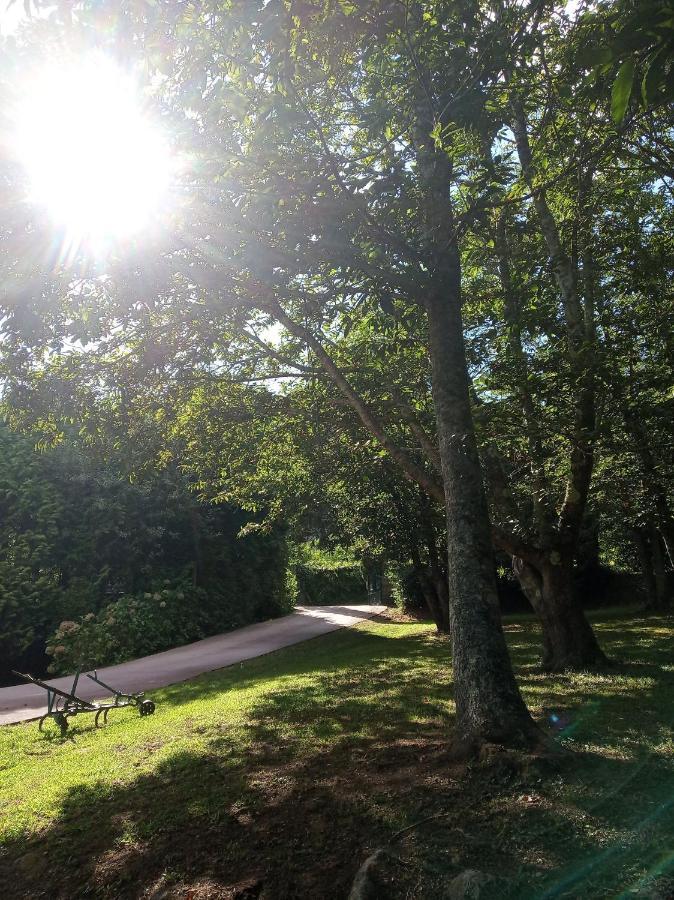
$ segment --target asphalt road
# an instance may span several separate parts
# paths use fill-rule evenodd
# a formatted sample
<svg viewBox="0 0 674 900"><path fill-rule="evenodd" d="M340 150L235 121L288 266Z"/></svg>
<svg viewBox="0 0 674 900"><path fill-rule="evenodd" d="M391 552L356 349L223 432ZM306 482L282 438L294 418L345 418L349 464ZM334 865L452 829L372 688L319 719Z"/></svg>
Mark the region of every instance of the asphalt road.
<svg viewBox="0 0 674 900"><path fill-rule="evenodd" d="M98 670L98 675L102 680L120 691L129 693L147 691L186 680L195 676L269 653L281 648L355 624L384 610L383 606L350 605L345 606L297 607L293 613L281 618L257 624L135 660ZM0 689L0 726L41 717L46 711L46 691L38 686L27 684ZM106 691L82 675L76 693L86 699L100 699L108 695ZM64 690L70 690L73 678L68 676L48 680L49 684Z"/></svg>

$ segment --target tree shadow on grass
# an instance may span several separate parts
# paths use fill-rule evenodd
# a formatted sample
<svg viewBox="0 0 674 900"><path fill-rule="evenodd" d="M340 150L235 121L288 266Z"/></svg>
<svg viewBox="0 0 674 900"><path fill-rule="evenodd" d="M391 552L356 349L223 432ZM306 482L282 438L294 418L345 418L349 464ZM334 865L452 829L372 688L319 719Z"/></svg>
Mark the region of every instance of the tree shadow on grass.
<svg viewBox="0 0 674 900"><path fill-rule="evenodd" d="M205 885L203 896L236 897L248 886L258 885L264 898L345 898L364 848L384 841L387 832L365 788L353 790L353 772L346 767L343 751L322 750L299 759L286 745L271 744L271 729L252 727L253 741L246 749L235 745L228 735L213 741L207 753L180 752L126 785L81 785L71 789L64 798L58 821L37 838L7 846L0 870L7 898L46 897L53 898L98 897L185 896L188 884L200 896L198 885Z"/></svg>
<svg viewBox="0 0 674 900"><path fill-rule="evenodd" d="M261 705L243 743L227 733L211 738L204 753L179 752L127 784L78 785L66 793L57 822L36 838L8 846L0 868L5 897L98 898L175 897L345 898L356 870L368 852L387 843L402 827L438 815L392 840L391 851L409 864L393 869L386 897L441 897L448 880L466 866L510 876L510 888L498 887L498 897L600 897L627 885L617 871L656 866L674 822L671 806L663 808L661 791L672 788L672 767L651 770L647 789L630 777L630 766L621 760L585 757L582 773L570 771L562 798L535 776L496 768L450 769L443 754L441 730L395 735L377 731L369 737L355 737L308 751L305 741L279 740L271 721L278 707ZM601 769L603 783L622 787L617 808L614 798L604 798L591 782ZM568 798L575 788L584 793L576 804ZM641 793L645 796L638 813L633 800Z"/></svg>
<svg viewBox="0 0 674 900"><path fill-rule="evenodd" d="M504 767L451 767L446 752L452 717L450 671L446 645L427 640L405 640L403 657L394 640L363 633L356 642L345 640L319 666L312 654L294 656L284 673L311 676L294 683L292 676L256 700L243 727L231 730L226 722L198 726L201 751L178 751L128 782L80 784L65 793L57 821L37 836L6 844L0 866L5 899L20 898L255 897L262 900L344 898L366 853L394 838L390 849L408 865L392 866L388 897L442 897L449 879L465 866L511 876L510 889L498 888L498 897L603 897L638 884L645 871L660 873L674 829L674 769L672 760L653 752L654 734L637 733L624 754L620 739L630 732L617 711L652 708L657 716L648 725L657 730L671 697L668 672L644 676L642 663L629 675L587 682L524 675L524 689L541 688L541 698L573 710L576 718L557 732L564 742L595 740L603 749L575 754L560 773L547 780L538 772ZM243 684L272 677L261 661ZM203 684L207 696L223 690L222 672L214 684ZM362 640L373 650L363 663ZM428 820L396 836L398 830Z"/></svg>

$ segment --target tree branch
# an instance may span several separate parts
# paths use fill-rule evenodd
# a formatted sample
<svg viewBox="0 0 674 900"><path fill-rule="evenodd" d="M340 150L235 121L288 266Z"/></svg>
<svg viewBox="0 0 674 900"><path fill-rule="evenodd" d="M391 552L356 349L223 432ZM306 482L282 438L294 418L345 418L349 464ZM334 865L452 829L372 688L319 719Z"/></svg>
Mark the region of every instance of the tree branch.
<svg viewBox="0 0 674 900"><path fill-rule="evenodd" d="M279 302L273 299L267 302L267 307L271 313L289 332L305 342L313 351L321 365L348 401L366 428L380 443L400 466L407 477L421 486L433 498L444 504L445 499L443 486L422 467L417 464L406 452L391 440L378 418L354 388L317 338L306 328L289 317Z"/></svg>

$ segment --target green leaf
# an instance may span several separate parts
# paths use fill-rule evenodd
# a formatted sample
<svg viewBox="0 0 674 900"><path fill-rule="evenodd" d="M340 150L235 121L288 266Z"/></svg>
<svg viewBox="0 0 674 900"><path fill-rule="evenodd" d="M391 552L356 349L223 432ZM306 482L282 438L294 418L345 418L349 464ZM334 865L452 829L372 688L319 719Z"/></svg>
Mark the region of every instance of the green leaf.
<svg viewBox="0 0 674 900"><path fill-rule="evenodd" d="M631 57L623 62L612 87L611 96L611 113L615 122L621 122L624 117L631 94L634 76L634 59Z"/></svg>
<svg viewBox="0 0 674 900"><path fill-rule="evenodd" d="M642 82L641 89L643 103L645 108L647 108L654 104L659 100L659 96L666 83L667 77L667 68L670 60L671 48L666 44L648 63L646 69Z"/></svg>

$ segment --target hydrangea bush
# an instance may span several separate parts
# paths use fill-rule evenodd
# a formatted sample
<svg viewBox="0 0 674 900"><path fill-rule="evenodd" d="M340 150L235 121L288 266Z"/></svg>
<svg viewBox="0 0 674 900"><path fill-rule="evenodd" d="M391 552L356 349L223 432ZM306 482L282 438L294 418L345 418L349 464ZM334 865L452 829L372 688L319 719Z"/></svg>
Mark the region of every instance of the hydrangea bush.
<svg viewBox="0 0 674 900"><path fill-rule="evenodd" d="M48 671L54 674L64 674L122 662L198 640L211 634L229 630L251 620L250 611L236 604L235 599L221 592L200 588L184 582L173 584L165 582L151 590L136 594L123 595L97 612L84 615L77 621L63 621L49 641L46 652L53 658ZM293 598L276 598L267 608L261 608L256 618L277 615L289 608Z"/></svg>

